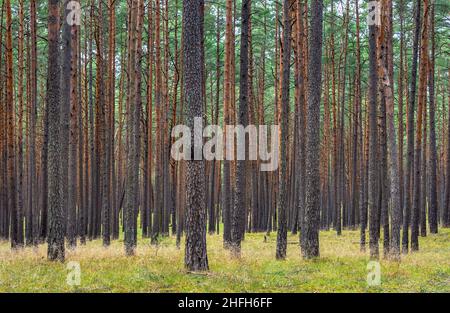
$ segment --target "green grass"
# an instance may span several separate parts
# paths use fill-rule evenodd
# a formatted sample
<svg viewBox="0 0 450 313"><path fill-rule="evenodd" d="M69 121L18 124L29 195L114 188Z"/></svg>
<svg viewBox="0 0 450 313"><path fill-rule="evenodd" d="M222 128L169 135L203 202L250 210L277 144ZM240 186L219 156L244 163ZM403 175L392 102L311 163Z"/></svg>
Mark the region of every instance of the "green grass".
<svg viewBox="0 0 450 313"><path fill-rule="evenodd" d="M46 246L41 246L37 249L27 248L22 251L12 252L6 242L0 243L0 292L450 292L450 230L446 229L437 234L420 239L420 251L403 257L400 263L381 259L381 286L369 287L367 283L367 275L368 253L359 252L359 233L355 231L344 231L343 236L337 237L334 232L321 232L321 259L306 261L301 258L296 236L288 237L288 258L283 261L275 261L275 232L264 242L263 234L247 234L243 245L242 256L240 260L230 258L229 252L222 247L222 237L217 235L207 237L210 271L205 274L188 273L183 266L184 251L176 249L174 238L165 238L158 247L151 246L148 240L140 240L136 257L124 257L122 241L114 242L109 249L102 248L100 241L94 241L73 251L67 251L65 264L46 261ZM77 287L70 286L65 282L69 271L66 264L71 261L79 262L81 269L81 285Z"/></svg>

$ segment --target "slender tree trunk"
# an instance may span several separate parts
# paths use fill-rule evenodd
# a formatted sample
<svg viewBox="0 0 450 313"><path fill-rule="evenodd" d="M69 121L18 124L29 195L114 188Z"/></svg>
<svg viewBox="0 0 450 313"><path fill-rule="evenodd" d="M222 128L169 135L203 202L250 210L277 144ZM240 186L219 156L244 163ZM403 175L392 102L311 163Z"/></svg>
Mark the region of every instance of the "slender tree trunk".
<svg viewBox="0 0 450 313"><path fill-rule="evenodd" d="M368 202L369 222L370 240L369 244L370 248L370 257L377 260L379 256L378 229L377 224L378 224L377 199L378 162L376 157L377 153L377 84L378 80L377 75L377 62L376 39L377 28L375 24L371 24L369 27L369 60L370 62L369 75L369 144L368 175ZM375 8L370 9L375 10Z"/></svg>
<svg viewBox="0 0 450 313"><path fill-rule="evenodd" d="M443 227L448 228L450 227L450 94L449 96L450 88L450 81L449 79L447 89L448 104L447 125L447 146L446 169L446 178L445 201L442 216L442 221ZM443 96L445 93L445 86L444 89ZM442 103L444 104L445 99Z"/></svg>
<svg viewBox="0 0 450 313"><path fill-rule="evenodd" d="M289 0L284 0L283 5L283 41L282 52L283 64L281 88L281 126L280 173L278 200L278 223L277 236L276 259L286 259L287 241L287 230L288 182L287 165L289 121L289 100L290 70L291 48L291 24L289 8Z"/></svg>
<svg viewBox="0 0 450 313"><path fill-rule="evenodd" d="M155 101L156 123L156 140L155 145L156 149L155 154L155 208L153 220L152 235L152 243L156 244L161 231L161 227L163 207L163 195L162 164L162 134L163 134L161 118L162 102L161 52L160 40L160 12L161 8L159 0L156 0L155 17L155 61L156 65L155 80Z"/></svg>
<svg viewBox="0 0 450 313"><path fill-rule="evenodd" d="M422 139L423 117L423 113L426 106L427 65L428 45L428 37L427 22L429 9L428 4L428 0L423 0L424 10L422 21L423 21L422 28L420 59L419 74L418 107L418 118L416 132L416 138L414 172L414 196L411 231L411 251L418 251L419 247L419 242L418 240L419 232L421 182L421 167Z"/></svg>
<svg viewBox="0 0 450 313"><path fill-rule="evenodd" d="M115 72L116 52L115 54L116 46L116 0L109 0L109 12L110 16L109 23L109 30L110 34L109 39L109 51L108 55L109 59L108 74L109 78L108 87L109 94L108 103L108 114L109 112L108 121L109 125L108 130L108 137L107 139L109 144L108 151L108 156L109 162L108 166L109 186L110 190L109 194L110 216L110 229L112 238L117 239L115 235L114 226L118 223L116 211L117 211L117 199L116 195L117 191L117 180L115 168L116 167L115 150L115 94L116 85Z"/></svg>
<svg viewBox="0 0 450 313"><path fill-rule="evenodd" d="M417 63L418 47L420 32L421 0L416 0L415 19L415 27L413 47L413 54L411 72L410 90L408 96L409 101L408 104L407 132L408 132L407 140L407 160L404 193L404 201L403 205L404 209L403 220L402 245L402 253L408 253L409 243L409 230L411 215L412 196L411 191L411 187L413 182L414 142L414 112L416 93Z"/></svg>
<svg viewBox="0 0 450 313"><path fill-rule="evenodd" d="M71 69L72 50L71 45L71 26L67 21L71 10L67 8L70 1L68 0L64 0L63 5L63 15L61 41L62 50L61 51L61 65L60 89L61 95L60 99L61 103L60 124L61 122L60 141L61 149L60 153L61 159L61 175L60 179L61 193L61 203L65 222L64 227L65 234L67 234L69 205L68 201L69 191L69 165L68 161L69 157L70 119L70 113ZM69 238L69 243L71 245L73 240Z"/></svg>
<svg viewBox="0 0 450 313"><path fill-rule="evenodd" d="M154 51L153 46L153 1L149 1L148 18L148 67L147 90L147 120L146 143L146 160L144 172L144 199L143 231L143 235L147 236L151 234L152 222L153 201L152 192L152 176L153 154L152 140L153 130L153 86L153 62L154 60L153 55Z"/></svg>
<svg viewBox="0 0 450 313"><path fill-rule="evenodd" d="M18 118L17 149L18 159L16 162L17 169L16 171L18 179L16 189L17 195L17 210L18 228L17 239L18 247L23 247L24 243L24 195L25 197L24 188L24 165L23 148L24 144L23 139L23 126L24 104L23 92L24 70L24 16L23 9L24 11L23 0L19 0L19 22L18 45L18 86L17 90L18 106Z"/></svg>
<svg viewBox="0 0 450 313"><path fill-rule="evenodd" d="M428 83L429 101L429 111L430 143L430 161L429 165L430 171L430 200L428 210L429 226L431 234L436 234L438 231L438 218L437 187L437 157L436 140L435 117L436 106L435 99L435 2L433 1L431 5L430 24L431 49L429 61Z"/></svg>
<svg viewBox="0 0 450 313"><path fill-rule="evenodd" d="M28 204L26 222L26 245L33 245L37 244L38 226L36 222L39 216L38 206L36 204L39 198L37 194L36 154L36 130L37 108L37 59L36 36L36 0L30 0L30 30L31 42L30 63L31 67L29 72L30 104L30 110L29 114L30 124L28 130L29 141L28 180Z"/></svg>
<svg viewBox="0 0 450 313"><path fill-rule="evenodd" d="M400 0L399 6L400 30L400 56L398 82L398 130L399 134L398 139L398 152L399 150L398 159L399 177L400 189L401 209L403 209L404 189L404 123L404 59L404 17L403 19L404 11L404 4L403 0ZM402 223L403 217L403 213L400 219L400 223Z"/></svg>
<svg viewBox="0 0 450 313"><path fill-rule="evenodd" d="M241 17L241 24L240 69L240 93L239 116L239 123L244 127L248 126L248 107L249 85L249 70L248 72L249 62L248 58L249 56L248 50L249 42L249 23L251 8L251 4L250 0L245 0L242 2ZM232 254L240 258L241 242L243 237L242 230L245 218L246 188L247 164L246 160L237 160L236 177L236 190L235 188L234 207L232 213L232 226L231 230L232 244ZM243 137L246 142L246 135L245 134L238 134L238 138ZM248 145L245 143L244 148Z"/></svg>
<svg viewBox="0 0 450 313"><path fill-rule="evenodd" d="M15 142L15 135L14 122L15 114L14 103L13 86L14 82L13 77L13 57L12 34L12 17L10 0L6 0L5 4L6 12L6 94L6 113L7 131L6 140L7 144L6 149L7 160L6 164L7 172L7 206L10 216L10 230L11 248L15 249L19 247L19 219L20 213L17 206L16 183L16 168L15 163L16 159L15 152L16 147Z"/></svg>

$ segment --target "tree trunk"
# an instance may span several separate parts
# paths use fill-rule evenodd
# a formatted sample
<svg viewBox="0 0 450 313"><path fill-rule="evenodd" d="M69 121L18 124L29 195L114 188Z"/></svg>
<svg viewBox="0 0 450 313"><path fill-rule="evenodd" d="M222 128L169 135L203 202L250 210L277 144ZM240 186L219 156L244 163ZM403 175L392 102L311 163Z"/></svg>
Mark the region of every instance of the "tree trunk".
<svg viewBox="0 0 450 313"><path fill-rule="evenodd" d="M411 186L413 182L414 142L414 112L416 93L417 63L418 47L420 32L421 0L416 0L415 19L415 27L413 47L413 55L411 71L411 75L410 88L408 96L409 101L408 106L407 133L408 131L407 142L407 160L404 193L404 201L403 205L404 209L403 222L402 245L402 253L408 253L409 243L409 230L411 215L411 207L412 203Z"/></svg>
<svg viewBox="0 0 450 313"><path fill-rule="evenodd" d="M48 259L52 261L57 260L63 262L65 257L64 236L64 225L65 221L63 213L60 189L61 176L60 157L61 148L60 139L61 141L60 131L61 127L60 120L61 107L60 102L60 79L59 56L60 0L49 0L48 37L49 50L48 55L48 77L53 79L48 79L47 99L49 132L48 151L48 178L49 186L48 197L49 205L48 218L49 222L48 235Z"/></svg>
<svg viewBox="0 0 450 313"><path fill-rule="evenodd" d="M10 230L11 248L16 249L20 245L19 240L19 211L17 206L16 189L16 168L15 164L16 160L15 151L16 147L15 142L15 137L14 120L15 116L13 88L14 81L13 78L13 58L12 35L12 17L10 0L6 0L5 4L6 12L6 94L6 113L7 131L6 140L7 144L6 149L7 163L6 161L7 175L7 206L10 216Z"/></svg>
<svg viewBox="0 0 450 313"><path fill-rule="evenodd" d="M208 262L206 246L206 223L205 190L205 179L204 160L192 160L187 160L186 191L186 238L185 261L186 268L191 271L203 271L208 270ZM194 126L194 118L203 118L202 79L202 67L201 63L202 57L201 40L201 14L203 13L200 9L203 4L203 0L185 0L183 3L183 32L184 54L183 64L184 84L184 98L186 102L187 121L187 125L192 131ZM193 144L195 135L193 131L190 138Z"/></svg>
<svg viewBox="0 0 450 313"><path fill-rule="evenodd" d="M302 234L302 247L303 257L307 259L319 257L319 232L320 222L319 218L320 206L320 173L319 169L320 153L320 131L318 125L320 125L320 108L322 71L322 42L323 4L323 0L311 0L311 23L309 37L308 90L306 148L306 174L305 213Z"/></svg>
<svg viewBox="0 0 450 313"><path fill-rule="evenodd" d="M289 100L290 70L291 48L291 24L289 8L290 5L289 0L284 0L283 5L283 34L282 57L283 61L281 89L281 133L280 164L280 174L278 200L278 225L277 236L276 259L286 259L287 241L287 227L288 185L287 161L289 130Z"/></svg>
<svg viewBox="0 0 450 313"><path fill-rule="evenodd" d="M29 118L30 124L28 130L29 141L28 180L28 204L26 222L26 245L33 245L37 244L38 228L36 221L38 220L39 214L37 203L39 198L37 194L36 154L36 130L37 108L37 59L36 36L36 1L32 0L30 3L30 27L31 45L30 60L31 66L29 76L30 100L29 98L30 106Z"/></svg>
<svg viewBox="0 0 450 313"><path fill-rule="evenodd" d="M369 124L369 148L368 171L368 201L369 223L370 239L369 243L370 251L370 255L372 259L378 259L379 255L378 230L378 222L377 200L378 188L377 184L378 176L378 163L376 157L377 153L377 85L378 80L377 69L376 33L377 28L373 23L369 27L369 59L370 63L369 74ZM375 10L375 8L370 9Z"/></svg>
<svg viewBox="0 0 450 313"><path fill-rule="evenodd" d="M422 137L423 113L426 106L427 65L428 45L428 36L427 23L429 7L428 6L428 0L424 0L423 3L424 7L424 11L422 20L423 24L422 30L420 58L419 75L418 106L418 118L416 132L415 161L414 168L414 196L411 231L411 251L418 251L419 247L419 243L418 239L419 233L420 205L421 185L421 169Z"/></svg>
<svg viewBox="0 0 450 313"><path fill-rule="evenodd" d="M248 124L248 107L249 85L249 61L248 59L249 55L248 51L249 41L249 24L251 8L251 4L250 0L245 0L242 2L241 17L241 24L240 79L239 123L245 128ZM242 231L245 218L246 188L247 164L246 160L238 160L236 170L236 182L234 202L234 207L232 213L232 226L231 230L232 246L232 252L236 257L240 257L241 243L243 236ZM247 137L245 134L238 134L238 138L243 136L245 141L244 148L247 147L246 141Z"/></svg>
<svg viewBox="0 0 450 313"><path fill-rule="evenodd" d="M430 162L429 166L430 170L430 199L428 212L430 233L435 234L438 232L438 216L437 212L438 208L437 197L437 156L436 141L435 118L436 103L435 102L435 4L433 1L431 5L430 24L431 48L429 63L428 81L429 103L429 111L430 143Z"/></svg>
<svg viewBox="0 0 450 313"><path fill-rule="evenodd" d="M132 0L130 4L129 45L128 75L129 93L127 106L129 109L127 116L127 136L129 144L127 152L127 177L125 189L124 222L124 234L125 252L127 256L134 255L137 243L135 239L136 224L135 222L136 214L137 196L139 192L138 185L138 164L136 158L137 153L136 131L138 122L136 119L136 112L138 109L136 104L138 83L136 77L137 63L138 65L137 54L137 31L139 11L139 2L142 0Z"/></svg>
<svg viewBox="0 0 450 313"><path fill-rule="evenodd" d="M77 155L78 133L78 97L77 93L78 83L78 56L77 52L78 34L78 26L74 24L70 28L71 38L70 42L71 48L71 61L70 94L70 114L69 137L68 172L68 208L67 239L69 248L74 248L76 245L77 227L76 229L77 209Z"/></svg>
<svg viewBox="0 0 450 313"><path fill-rule="evenodd" d="M390 246L390 253L394 259L400 259L400 247L401 209L400 187L398 163L398 151L396 137L396 132L394 122L394 105L393 90L390 79L391 76L386 65L389 51L393 51L390 48L392 33L381 29L380 42L383 44L380 52L381 56L378 62L378 71L381 78L384 98L386 104L387 142L389 147L388 152L390 171L390 193L392 205L392 242ZM383 0L383 9L389 8L392 4L391 0ZM388 38L383 37L387 34Z"/></svg>

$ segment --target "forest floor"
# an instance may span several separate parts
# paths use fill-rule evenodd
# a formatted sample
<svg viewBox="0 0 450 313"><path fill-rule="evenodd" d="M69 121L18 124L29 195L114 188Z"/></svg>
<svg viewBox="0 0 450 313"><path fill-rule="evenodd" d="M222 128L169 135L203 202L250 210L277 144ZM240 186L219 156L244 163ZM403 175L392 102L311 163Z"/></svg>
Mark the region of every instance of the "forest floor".
<svg viewBox="0 0 450 313"><path fill-rule="evenodd" d="M425 238L420 238L420 251L403 257L400 263L381 259L381 285L370 287L367 282L370 273L368 253L360 253L359 248L359 231L344 231L342 236L338 237L334 232L320 232L321 259L307 262L301 258L298 243L298 236L288 236L288 255L285 261L275 261L275 244L276 236L274 232L264 243L264 234L247 234L242 249L242 256L240 260L230 258L229 252L223 249L222 236L216 235L208 236L207 242L210 271L206 274L188 273L183 266L184 250L175 248L175 238L165 238L157 248L150 245L148 240L140 240L135 257L124 257L123 241L116 241L107 249L103 248L100 241L93 241L73 251L66 251L66 264L47 262L46 257L46 246L42 245L38 249L29 248L12 253L7 242L0 243L0 292L450 292L450 229L444 229L437 235L429 235ZM73 271L68 265L72 261L79 262L81 273L80 286L67 285L67 279Z"/></svg>

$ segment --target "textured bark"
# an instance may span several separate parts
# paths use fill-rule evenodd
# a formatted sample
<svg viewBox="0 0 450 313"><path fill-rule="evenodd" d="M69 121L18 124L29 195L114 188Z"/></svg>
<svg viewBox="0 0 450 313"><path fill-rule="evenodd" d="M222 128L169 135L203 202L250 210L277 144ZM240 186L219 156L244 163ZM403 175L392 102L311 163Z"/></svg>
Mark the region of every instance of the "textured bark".
<svg viewBox="0 0 450 313"><path fill-rule="evenodd" d="M305 181L306 171L305 164L306 160L305 155L305 146L306 142L305 138L306 134L306 100L305 87L306 81L305 72L306 64L305 56L307 47L304 46L304 39L305 35L304 22L302 3L298 0L297 5L297 16L296 14L297 22L296 24L297 28L297 47L298 59L297 63L298 69L298 96L297 94L298 107L297 111L298 115L298 131L295 132L298 134L297 147L299 153L295 156L297 164L296 165L296 170L298 170L296 174L296 193L298 193L297 211L298 217L297 217L299 229L301 230L304 222L305 200ZM300 231L300 241L302 232Z"/></svg>
<svg viewBox="0 0 450 313"><path fill-rule="evenodd" d="M359 28L359 17L357 17L358 28L357 32L356 45L356 53L355 86L355 90L353 118L353 133L352 156L351 196L352 198L351 207L350 226L351 228L355 227L356 223L356 213L359 208L359 182L357 179L359 170L357 170L358 166L358 150L359 122L359 114L361 99L361 76L360 53ZM355 1L356 8L359 5Z"/></svg>
<svg viewBox="0 0 450 313"><path fill-rule="evenodd" d="M70 113L69 136L68 173L68 205L67 236L68 246L73 249L76 245L77 229L76 230L77 221L77 174L77 156L78 132L79 128L78 123L78 72L78 50L77 46L78 40L78 28L75 24L70 27L71 37L70 43L71 47L71 59L70 98Z"/></svg>
<svg viewBox="0 0 450 313"><path fill-rule="evenodd" d="M445 180L446 178L445 201L442 216L442 225L446 228L450 227L450 156L450 100L450 95L447 94L448 99L447 130L447 151L446 164L446 173ZM448 82L447 90L450 90L450 79Z"/></svg>
<svg viewBox="0 0 450 313"><path fill-rule="evenodd" d="M231 79L232 71L231 67L232 65L232 54L233 52L231 43L232 39L233 26L232 24L233 14L232 12L233 4L232 0L226 0L226 22L225 45L225 55L224 78L224 110L223 114L224 116L223 122L225 127L230 124L230 109L232 100L231 95L232 85L232 77ZM231 240L231 162L225 159L223 162L223 177L222 200L222 211L224 227L224 247L229 247ZM224 142L226 142L226 132L224 138ZM223 155L227 154L226 148Z"/></svg>
<svg viewBox="0 0 450 313"><path fill-rule="evenodd" d="M61 160L60 164L61 168L60 184L61 188L61 204L65 221L64 228L64 232L67 233L68 219L69 171L69 159L70 117L70 109L71 105L70 101L71 81L71 61L72 57L71 36L71 26L67 23L67 19L71 11L67 7L70 0L64 0L63 5L63 12L64 12L62 24L61 45L62 49L60 58L61 74L60 79L61 107L60 120L61 126L60 137L61 135L60 144L61 149L60 154ZM69 244L72 244L72 239L69 239Z"/></svg>
<svg viewBox="0 0 450 313"><path fill-rule="evenodd" d="M213 160L212 164L210 182L210 197L208 205L209 210L209 214L208 229L210 234L214 234L218 228L218 224L216 224L216 221L219 216L219 212L216 213L216 208L217 202L215 201L216 191L216 175L217 177L216 170L217 166L220 165L220 161ZM219 124L219 112L220 92L221 72L220 49L220 40L221 36L220 29L220 6L217 7L216 32L216 83L215 106L215 114L214 123Z"/></svg>
<svg viewBox="0 0 450 313"><path fill-rule="evenodd" d="M381 13L381 27L378 27L377 50L378 73L380 94L379 113L379 145L380 177L379 175L380 183L380 207L379 211L380 217L380 223L379 228L383 227L383 254L386 259L389 255L390 243L389 210L389 200L390 196L389 192L388 173L388 169L387 118L386 114L387 100L384 91L383 73L380 70L381 66L386 67L386 76L388 74L389 84L392 84L391 76L389 70L389 45L390 41L389 36L389 32L390 6L384 2L379 2L382 6ZM380 230L377 235L380 237Z"/></svg>
<svg viewBox="0 0 450 313"><path fill-rule="evenodd" d="M362 136L363 138L362 127L362 111L361 74L361 64L360 41L360 24L358 0L355 0L356 28L356 61L355 94L355 115L354 142L354 171L359 173L359 182L357 179L358 174L355 173L353 196L358 198L358 201L354 200L353 206L354 212L358 211L360 222L361 220L361 237L364 236L364 242L365 240L365 229L362 235L362 226L363 212L366 208L363 202L364 197L362 196L364 192L364 168L363 143ZM364 224L364 228L367 222L365 219ZM359 154L359 160L358 158L357 154ZM365 214L364 219L367 218Z"/></svg>
<svg viewBox="0 0 450 313"><path fill-rule="evenodd" d="M164 73L162 87L163 104L161 113L162 131L162 146L161 150L162 156L162 178L163 182L162 217L162 222L161 226L163 236L169 236L169 227L171 207L170 198L169 164L168 166L169 150L168 131L169 123L168 119L169 115L169 106L168 83L169 79L168 74L169 59L168 26L168 0L164 0L163 24L164 42L164 67L163 71Z"/></svg>
<svg viewBox="0 0 450 313"><path fill-rule="evenodd" d="M177 117L178 109L178 89L180 81L179 55L178 42L178 0L175 0L175 11L174 40L175 38L174 47L174 76L172 82L173 86L172 87L172 120L170 132L171 133L173 128L177 124L178 116ZM170 188L170 201L172 217L171 221L172 223L172 235L175 235L177 231L177 225L178 221L177 214L177 203L179 195L179 191L177 188L177 182L178 176L177 165L174 159L169 156L170 160L169 162L170 172ZM172 146L175 140L173 137L170 141L170 145Z"/></svg>
<svg viewBox="0 0 450 313"><path fill-rule="evenodd" d="M117 178L118 182L116 198L116 202L117 204L114 212L113 223L113 238L115 239L119 237L120 225L120 213L123 212L124 186L124 177L123 173L125 172L123 159L124 159L123 129L124 119L125 114L123 113L124 93L125 95L124 88L126 75L125 72L125 66L123 66L120 77L119 86L118 113L118 118L119 122L117 131L118 135L117 144L118 148L117 157ZM121 64L125 64L125 53L122 53L122 59Z"/></svg>
<svg viewBox="0 0 450 313"><path fill-rule="evenodd" d="M417 251L419 248L419 242L418 238L419 234L420 206L421 184L421 175L422 171L421 166L423 115L426 104L427 67L428 43L428 32L427 28L429 8L428 5L428 0L423 0L424 10L422 21L422 29L420 58L419 75L418 106L417 114L418 118L416 132L416 140L414 166L414 196L412 216L411 235L411 251Z"/></svg>
<svg viewBox="0 0 450 313"><path fill-rule="evenodd" d="M136 106L137 87L138 85L136 77L137 59L137 30L139 11L139 0L132 0L130 4L129 44L128 77L129 90L128 103L129 110L127 116L127 136L129 144L127 152L127 177L125 189L124 222L124 236L125 252L127 256L134 255L137 243L135 237L136 225L135 221L136 215L137 196L139 191L138 186L138 164L136 158L137 151L136 132L136 124L138 124L136 118L137 104Z"/></svg>
<svg viewBox="0 0 450 313"><path fill-rule="evenodd" d="M15 249L20 245L19 238L19 223L20 213L17 206L16 183L16 154L14 118L15 116L13 86L13 57L12 34L12 17L10 0L6 0L5 4L6 14L6 98L6 115L7 131L6 140L7 144L6 149L6 155L7 159L6 164L7 172L7 206L10 216L10 230L11 248Z"/></svg>
<svg viewBox="0 0 450 313"><path fill-rule="evenodd" d="M89 188L90 186L88 215L88 236L91 241L95 236L95 216L97 208L97 187L96 170L97 156L95 153L94 134L94 110L93 87L93 52L94 30L94 25L93 21L94 15L94 3L92 0L90 11L90 23L88 52L89 50L89 80L88 92L89 104L89 138L90 160L90 181Z"/></svg>
<svg viewBox="0 0 450 313"><path fill-rule="evenodd" d="M381 30L380 41L382 44L380 57L378 63L378 72L381 78L384 98L386 105L387 142L389 147L388 151L388 155L390 171L390 193L392 205L392 240L389 250L384 253L391 253L392 257L396 259L400 259L400 239L401 217L402 212L401 209L400 186L398 163L398 150L396 138L396 131L394 123L394 105L393 90L390 79L391 75L386 65L389 51L392 51L389 47L392 37L392 33ZM383 0L383 8L385 9L389 8L393 3L389 0ZM387 38L383 37L387 34Z"/></svg>
<svg viewBox="0 0 450 313"><path fill-rule="evenodd" d="M80 181L80 186L83 190L83 206L81 211L79 223L80 227L80 244L85 245L86 243L86 237L88 234L89 210L89 190L92 180L89 174L90 167L89 156L89 90L88 85L89 87L87 76L88 78L88 65L85 61L84 68L84 72L82 73L84 80L84 98L82 102L82 106L84 110L83 127L83 152L82 150L84 163L83 174L84 180L82 186ZM85 38L84 50L85 60L87 60L88 52L86 51L88 47L88 35L86 35ZM80 116L82 111L80 110Z"/></svg>
<svg viewBox="0 0 450 313"><path fill-rule="evenodd" d="M416 93L417 63L418 51L418 47L420 32L421 0L416 0L415 19L415 27L413 47L413 54L411 72L411 78L408 97L409 101L408 100L407 137L407 161L405 177L403 211L403 221L402 244L402 253L408 253L409 245L409 230L411 215L411 209L412 201L411 188L413 181L414 143L414 112Z"/></svg>
<svg viewBox="0 0 450 313"><path fill-rule="evenodd" d="M138 13L136 29L136 64L134 68L136 77L136 97L134 107L132 112L134 115L134 138L133 138L136 149L134 157L136 166L134 175L137 177L135 187L137 191L135 202L135 215L133 220L134 224L134 240L137 244L138 223L138 217L141 206L141 186L139 178L140 172L141 150L141 143L142 101L142 57L143 53L142 46L142 35L144 16L145 13L144 0L138 0Z"/></svg>
<svg viewBox="0 0 450 313"><path fill-rule="evenodd" d="M400 189L401 209L403 208L404 190L404 73L405 75L404 66L404 4L403 0L401 0L398 7L400 22L400 56L398 82L398 133L399 131L398 140L398 161L399 175ZM403 213L400 219L400 223L402 223Z"/></svg>
<svg viewBox="0 0 450 313"><path fill-rule="evenodd" d="M319 257L320 253L319 248L319 227L320 222L319 218L320 202L320 173L319 169L320 151L320 133L318 125L320 125L320 110L322 63L322 42L323 4L323 0L313 0L310 7L311 19L311 23L309 37L308 89L307 117L306 150L306 182L304 223L302 231L303 243L302 249L303 257L307 259Z"/></svg>
<svg viewBox="0 0 450 313"><path fill-rule="evenodd" d="M162 102L162 83L161 70L160 23L160 12L161 8L159 0L156 0L155 15L155 61L156 65L155 72L155 108L156 118L155 163L155 202L152 232L152 244L156 244L159 234L160 236L162 218L163 204L163 195L162 164L162 134L163 134L161 118Z"/></svg>
<svg viewBox="0 0 450 313"><path fill-rule="evenodd" d="M428 147L427 132L427 120L428 116L427 109L427 95L425 90L424 101L424 106L422 112L423 118L422 125L423 123L422 136L422 152L421 161L421 177L420 181L421 187L419 206L420 206L419 219L419 226L420 236L426 237L427 233L427 217L426 213L427 207L427 196L428 192L427 188L428 176L427 170L428 164L427 156L428 152L427 145ZM426 75L428 80L429 71L428 70L428 60L427 61L427 69ZM425 86L426 91L428 86ZM429 59L427 54L426 58Z"/></svg>
<svg viewBox="0 0 450 313"><path fill-rule="evenodd" d="M289 0L283 0L283 33L282 58L283 62L281 87L281 135L280 158L280 174L278 200L278 224L277 235L276 258L279 259L286 259L287 241L287 231L288 181L288 161L287 157L288 153L289 111L289 99L290 69L291 47L291 22L289 10Z"/></svg>
<svg viewBox="0 0 450 313"><path fill-rule="evenodd" d="M18 225L17 242L19 247L23 247L24 243L24 207L25 209L24 200L25 195L24 192L24 155L23 157L24 149L23 129L24 105L23 89L24 73L24 13L23 0L19 0L19 21L18 44L18 72L17 79L18 77L17 98L18 105L17 142L17 152L18 156L16 162L17 170L16 168L17 178L16 194L17 200L17 213Z"/></svg>
<svg viewBox="0 0 450 313"><path fill-rule="evenodd" d="M148 2L150 6L148 10L148 60L147 58L148 66L147 91L147 101L146 110L147 128L145 132L145 143L144 178L144 188L143 211L143 223L142 227L143 235L145 238L151 234L152 222L153 201L152 192L152 176L153 154L152 140L153 128L153 96L152 92L153 84L153 62L154 60L153 55L154 51L153 46L153 3L152 1Z"/></svg>
<svg viewBox="0 0 450 313"><path fill-rule="evenodd" d="M52 261L57 260L63 262L65 257L64 236L64 225L65 221L62 208L60 183L61 181L61 169L60 165L61 161L60 154L61 150L60 139L61 141L60 132L61 127L60 120L61 107L60 102L60 79L59 56L59 46L60 0L49 0L48 33L48 42L49 46L48 59L48 77L53 78L48 80L47 97L49 131L48 152L48 180L49 184L48 199L49 202L48 213L49 226L48 231L48 259Z"/></svg>
<svg viewBox="0 0 450 313"><path fill-rule="evenodd" d="M116 167L115 154L115 81L115 59L116 55L115 51L116 47L116 40L115 36L116 32L116 8L115 10L116 0L109 0L109 6L108 10L109 14L109 26L108 65L108 104L107 102L109 116L107 116L108 122L107 134L108 150L107 152L108 156L108 179L110 192L108 194L109 199L110 231L113 239L118 239L113 228L118 224L117 203L117 199L116 195L117 191L117 184L115 168Z"/></svg>
<svg viewBox="0 0 450 313"><path fill-rule="evenodd" d="M378 186L377 182L378 178L378 164L376 154L377 156L377 90L378 92L377 84L378 80L377 69L376 33L376 25L373 24L369 26L369 59L370 63L369 68L369 127L369 148L368 171L368 204L369 220L370 242L369 240L370 254L371 258L378 259L379 255L378 228L379 222L378 217L377 202Z"/></svg>
<svg viewBox="0 0 450 313"><path fill-rule="evenodd" d="M338 148L339 144L338 139L338 116L337 112L336 89L336 82L335 51L335 47L334 32L332 32L330 37L331 53L331 65L332 87L332 105L333 127L333 159L332 163L333 173L333 183L332 217L333 225L338 232L337 214L338 206L337 200L338 198L338 179L339 175L338 168ZM332 2L331 6L331 12L334 12L334 2ZM332 14L333 18L332 23L335 27L334 18L334 14Z"/></svg>
<svg viewBox="0 0 450 313"><path fill-rule="evenodd" d="M339 122L338 124L339 130L338 165L338 186L337 200L338 198L336 216L336 231L338 236L342 234L342 225L346 226L346 218L347 204L345 191L346 187L345 177L346 173L345 140L345 111L346 89L346 71L347 57L348 35L349 5L349 1L347 0L346 9L346 13L344 18L342 27L345 31L341 52L339 57L338 72L339 83L338 86L338 98L340 102L338 111L339 113Z"/></svg>
<svg viewBox="0 0 450 313"><path fill-rule="evenodd" d="M258 222L260 231L267 230L270 204L267 200L268 187L267 182L267 173L258 172L258 187L259 209L259 213L260 211ZM266 83L265 79L266 63L265 57L266 49L266 39L264 39L263 44L261 51L261 66L259 74L258 91L258 121L259 125L264 125L265 121L264 110L264 105L265 87ZM267 31L267 19L268 18L264 17L263 22L263 28L265 34ZM264 8L267 8L265 0L264 4ZM261 165L257 162L257 166Z"/></svg>
<svg viewBox="0 0 450 313"><path fill-rule="evenodd" d="M249 59L249 24L251 8L251 4L250 0L245 0L242 2L241 15L241 32L240 55L240 85L239 120L239 124L245 127L248 125L249 119L248 113L249 91ZM246 207L245 206L246 191L247 161L245 160L238 160L236 167L236 185L235 190L234 205L232 213L232 227L231 231L232 247L232 252L235 256L240 257L241 243L243 236L243 231ZM247 137L244 133L244 138L247 139ZM247 147L247 143L243 146Z"/></svg>
<svg viewBox="0 0 450 313"><path fill-rule="evenodd" d="M5 168L6 164L6 131L1 131L0 134L1 161L0 162L0 181L2 182L2 186L0 189L0 204L3 208L7 206L6 199L6 172ZM8 209L0 210L0 235L2 239L7 240L9 239L9 220L8 211ZM5 2L2 2L0 17L0 42L3 38L4 20ZM6 122L6 110L5 106L0 106L0 117L1 129L4 130ZM0 75L0 99L4 102L4 75ZM3 64L3 45L0 45L0 65Z"/></svg>
<svg viewBox="0 0 450 313"><path fill-rule="evenodd" d="M435 21L435 1L431 3L430 25L431 49L430 53L428 79L429 105L430 151L430 161L429 165L430 173L430 196L428 212L430 233L435 234L438 232L438 217L437 186L437 156L436 141L435 114L436 110L435 95Z"/></svg>
<svg viewBox="0 0 450 313"><path fill-rule="evenodd" d="M203 160L190 160L185 162L187 166L186 185L186 232L185 265L188 270L193 271L203 271L208 270L208 262L206 246L206 223L205 190L205 166ZM203 116L202 81L202 67L201 62L202 58L201 39L201 16L200 6L203 5L202 0L185 0L183 3L183 33L184 53L183 63L184 85L184 98L186 103L187 119L187 125L192 131L194 124L194 118ZM194 142L194 132L191 133L191 142Z"/></svg>
<svg viewBox="0 0 450 313"><path fill-rule="evenodd" d="M26 219L26 245L32 245L37 244L38 228L36 221L38 220L39 214L37 203L39 198L37 194L36 154L36 131L37 109L37 64L36 33L36 1L32 0L30 3L30 39L31 43L30 60L29 82L30 96L29 102L30 104L28 134L29 139L28 166L28 201Z"/></svg>
<svg viewBox="0 0 450 313"><path fill-rule="evenodd" d="M98 158L96 163L97 171L97 178L98 186L97 185L98 210L97 217L100 212L97 232L102 235L103 246L109 246L110 242L110 213L109 190L109 170L108 172L109 162L108 151L109 145L107 133L107 125L108 107L106 94L105 90L107 86L105 83L105 76L106 63L104 58L103 31L103 8L102 1L98 1L98 9L96 34L97 62L97 83L96 90L97 94L96 113L96 149Z"/></svg>

